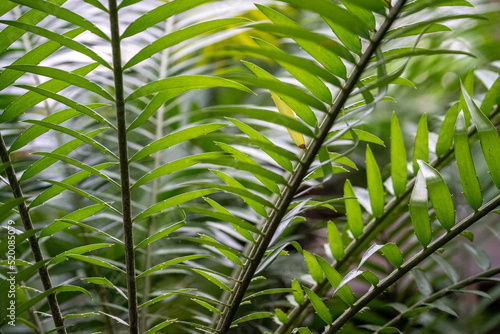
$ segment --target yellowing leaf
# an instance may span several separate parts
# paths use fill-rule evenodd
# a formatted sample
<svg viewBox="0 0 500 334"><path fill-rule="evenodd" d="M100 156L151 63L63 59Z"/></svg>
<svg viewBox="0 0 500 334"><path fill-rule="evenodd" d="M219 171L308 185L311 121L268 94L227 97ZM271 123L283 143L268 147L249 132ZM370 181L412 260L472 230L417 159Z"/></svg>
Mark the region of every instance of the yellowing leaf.
<svg viewBox="0 0 500 334"><path fill-rule="evenodd" d="M270 90L272 98L277 107L279 112L291 118L296 119L295 113L293 111L277 94ZM306 149L304 137L302 134L296 131L286 128L289 133L291 138L298 147L302 149Z"/></svg>

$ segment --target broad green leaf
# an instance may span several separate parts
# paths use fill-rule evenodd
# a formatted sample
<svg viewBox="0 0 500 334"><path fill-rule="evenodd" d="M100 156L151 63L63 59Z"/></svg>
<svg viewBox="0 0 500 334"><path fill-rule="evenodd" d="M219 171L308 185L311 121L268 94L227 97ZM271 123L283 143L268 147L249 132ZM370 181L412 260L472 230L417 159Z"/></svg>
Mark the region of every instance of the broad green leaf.
<svg viewBox="0 0 500 334"><path fill-rule="evenodd" d="M261 234L261 232L253 225L233 215L225 213L217 212L212 211L200 208L190 207L183 207L184 210L187 211L203 215L217 219L226 222L233 224L248 231L255 232L253 233Z"/></svg>
<svg viewBox="0 0 500 334"><path fill-rule="evenodd" d="M160 177L166 175L179 171L183 170L189 167L199 163L206 163L218 158L225 156L225 153L215 152L209 152L182 158L165 164L149 172L142 177L131 186L131 188L135 188L147 183Z"/></svg>
<svg viewBox="0 0 500 334"><path fill-rule="evenodd" d="M191 300L204 307L211 312L214 313L221 315L223 313L220 311L216 308L210 304L206 302L195 298L191 298Z"/></svg>
<svg viewBox="0 0 500 334"><path fill-rule="evenodd" d="M108 286L113 289L117 292L124 298L128 300L127 296L122 290L112 283L105 277L85 277L81 279L92 284L99 284Z"/></svg>
<svg viewBox="0 0 500 334"><path fill-rule="evenodd" d="M19 149L32 142L32 141L50 130L42 126L34 125L24 131L12 144L9 149L10 152L13 152ZM81 114L81 113L73 109L67 109L60 111L56 112L42 119L44 121L49 122L55 124L60 124ZM97 108L104 107L107 105L101 104L93 104L86 106L92 109Z"/></svg>
<svg viewBox="0 0 500 334"><path fill-rule="evenodd" d="M8 26L0 32L0 53L4 53L5 50L13 43L26 33L25 31L11 26ZM48 14L35 10L30 10L23 14L18 20L18 22L30 24L34 24L35 25L44 19ZM6 1L2 1L0 6L4 6L1 11L2 15L12 8L13 3ZM59 5L63 4L68 0L49 0L49 2Z"/></svg>
<svg viewBox="0 0 500 334"><path fill-rule="evenodd" d="M65 189L73 192L92 201L96 202L96 203L105 205L107 208L120 215L122 214L116 209L109 204L104 202L104 201L93 195L89 193L70 185L58 181L48 180L39 180L41 181L49 183L53 185L56 185Z"/></svg>
<svg viewBox="0 0 500 334"><path fill-rule="evenodd" d="M242 228L239 226L233 223L229 222L233 228L241 234L244 238L253 243L255 242L255 240L252 234L246 229ZM233 216L230 212L221 205L215 201L209 198L205 197L203 199L216 210L219 212L224 214Z"/></svg>
<svg viewBox="0 0 500 334"><path fill-rule="evenodd" d="M109 41L109 37L93 24L81 16L67 9L57 5L51 3L46 1L28 0L9 0L19 4L24 5L56 17L78 26L87 30L104 39Z"/></svg>
<svg viewBox="0 0 500 334"><path fill-rule="evenodd" d="M189 127L170 134L147 145L130 158L130 162L136 161L144 158L154 153L159 151L170 147L183 142L199 137L227 126L227 124L221 123L213 123L211 124L206 124Z"/></svg>
<svg viewBox="0 0 500 334"><path fill-rule="evenodd" d="M182 221L174 224L154 234L143 240L133 248L136 250L146 246L152 243L153 242L165 237L185 225L186 223Z"/></svg>
<svg viewBox="0 0 500 334"><path fill-rule="evenodd" d="M101 87L95 83L73 72L69 72L59 69L55 68L32 65L11 65L6 67L6 68L14 70L48 77L65 82L65 83L79 87L95 93L106 99L110 101L114 101L114 98L106 91Z"/></svg>
<svg viewBox="0 0 500 334"><path fill-rule="evenodd" d="M457 102L449 109L441 126L441 127L436 145L436 155L441 156L447 153L450 149L453 141L454 129L457 117L460 111L459 107L459 103Z"/></svg>
<svg viewBox="0 0 500 334"><path fill-rule="evenodd" d="M15 21L0 20L0 23L15 27L51 40L88 57L94 60L100 64L110 69L113 69L108 63L93 51L87 47L82 44L75 41L63 35L60 35L49 30L36 26L22 23Z"/></svg>
<svg viewBox="0 0 500 334"><path fill-rule="evenodd" d="M45 100L47 98L33 92L27 92L12 103L5 109L0 117L0 122L6 122L20 115L32 107ZM52 92L58 92L65 88L70 86L72 84L66 82L54 79L52 79L39 85L38 88L46 89ZM74 70L72 73L84 76L94 70L100 64L93 63ZM16 73L21 73L17 71L5 69L4 74L7 70Z"/></svg>
<svg viewBox="0 0 500 334"><path fill-rule="evenodd" d="M97 266L106 268L121 272L125 274L125 271L117 267L116 266L105 261L97 258L76 254L66 254L65 256L73 259L80 262L84 262L92 264Z"/></svg>
<svg viewBox="0 0 500 334"><path fill-rule="evenodd" d="M150 330L145 331L144 334L151 334L156 333L166 327L170 325L175 322L172 320L165 320L149 329Z"/></svg>
<svg viewBox="0 0 500 334"><path fill-rule="evenodd" d="M295 78L300 82L316 96L324 102L328 104L332 104L332 95L330 91L324 83L316 76L304 69L295 65L284 62L277 60L278 64L282 66L286 70ZM284 52L270 43L260 39L253 39L261 48L268 50L272 50L278 52Z"/></svg>
<svg viewBox="0 0 500 334"><path fill-rule="evenodd" d="M346 78L347 74L346 68L338 56L334 53L325 48L319 48L317 43L311 41L305 38L292 37L297 44L298 44L308 53L326 68L334 74L344 79ZM256 4L257 8L272 21L279 26L287 26L299 30L304 30L292 20L279 12L266 6ZM331 41L333 45L338 43Z"/></svg>
<svg viewBox="0 0 500 334"><path fill-rule="evenodd" d="M229 287L222 282L212 274L207 272L200 269L191 269L195 272L206 278L208 280L219 287L221 289L230 292L232 291Z"/></svg>
<svg viewBox="0 0 500 334"><path fill-rule="evenodd" d="M429 147L428 138L429 138L427 122L427 115L423 114L419 122L416 135L414 148L413 153L413 165L414 175L416 175L419 169L418 160L421 160L427 163L429 162Z"/></svg>
<svg viewBox="0 0 500 334"><path fill-rule="evenodd" d="M391 171L392 183L394 191L395 196L398 196L405 192L408 178L406 152L405 148L402 134L398 119L394 112L391 119Z"/></svg>
<svg viewBox="0 0 500 334"><path fill-rule="evenodd" d="M334 289L336 289L342 281L342 276L338 273L336 269L334 268L323 259L320 257L316 257L319 264L325 275L327 279ZM354 295L348 285L344 284L337 292L338 296L349 306L352 306L355 300Z"/></svg>
<svg viewBox="0 0 500 334"><path fill-rule="evenodd" d="M236 160L251 164L258 165L254 160L244 153L233 147L224 143L216 142L215 144L221 148L226 152L232 155ZM271 191L280 196L280 190L276 182L270 180L257 174L254 174L255 177Z"/></svg>
<svg viewBox="0 0 500 334"><path fill-rule="evenodd" d="M376 29L376 23L375 18L372 12L364 6L362 4L361 6L354 1L350 1L342 0L342 3L346 8L350 12L356 16L366 24L368 28L372 31ZM370 2L377 2L375 1L367 1Z"/></svg>
<svg viewBox="0 0 500 334"><path fill-rule="evenodd" d="M236 119L228 118L229 122L230 121L249 137L256 140L263 142L271 146L276 146L271 141L254 129L248 125ZM262 149L275 161L282 167L287 171L292 172L293 168L292 164L290 160L268 149L264 148Z"/></svg>
<svg viewBox="0 0 500 334"><path fill-rule="evenodd" d="M204 189L202 190L197 190L189 192L184 192L184 193L167 199L155 204L142 212L140 214L133 218L133 220L138 220L146 218L152 215L163 211L169 208L173 207L191 200L217 192L219 191L215 189Z"/></svg>
<svg viewBox="0 0 500 334"><path fill-rule="evenodd" d="M481 105L480 109L488 118L493 110L494 105L496 104L500 105L500 75L495 81L491 87L486 94Z"/></svg>
<svg viewBox="0 0 500 334"><path fill-rule="evenodd" d="M138 275L137 274L137 278L145 277L146 276L165 268L172 265L178 264L183 262L188 261L204 258L208 258L211 256L207 255L187 255L189 256L185 256L169 260L154 266L151 268Z"/></svg>
<svg viewBox="0 0 500 334"><path fill-rule="evenodd" d="M356 197L354 192L350 181L346 179L344 187L345 206L348 223L349 228L355 238L359 237L363 231L363 219L360 205Z"/></svg>
<svg viewBox="0 0 500 334"><path fill-rule="evenodd" d="M98 169L83 163L77 160L63 155L52 153L38 152L34 152L33 154L56 159L74 166L79 168L90 173L90 174L95 175L113 184L118 187L121 187L119 183L112 179L108 176L99 171Z"/></svg>
<svg viewBox="0 0 500 334"><path fill-rule="evenodd" d="M410 199L409 207L410 215L414 230L416 236L421 245L425 248L428 246L431 240L432 236L430 220L428 213L428 193L424 176L421 170L417 174L415 184Z"/></svg>
<svg viewBox="0 0 500 334"><path fill-rule="evenodd" d="M271 318L274 317L274 314L269 312L255 312L242 317L232 322L232 325L240 324L241 323L254 320L259 319Z"/></svg>
<svg viewBox="0 0 500 334"><path fill-rule="evenodd" d="M36 93L59 102L73 109L94 119L98 122L113 129L117 129L115 125L114 125L98 113L92 109L86 106L80 104L70 99L58 94L37 87L33 87L24 85L18 85L16 86Z"/></svg>
<svg viewBox="0 0 500 334"><path fill-rule="evenodd" d="M320 297L317 296L314 292L309 289L305 287L304 288L304 289L309 298L314 309L318 315L322 320L328 324L334 323L333 322L333 318L329 310L325 304L323 302Z"/></svg>
<svg viewBox="0 0 500 334"><path fill-rule="evenodd" d="M455 222L455 212L453 202L448 188L445 182L439 172L426 163L419 159L418 163L426 182L429 196L434 208L438 220L445 229L449 231L453 226Z"/></svg>
<svg viewBox="0 0 500 334"><path fill-rule="evenodd" d="M81 287L69 285L59 285L61 286L54 287L47 290L30 299L30 300L16 307L16 313L20 315L44 299L51 294L63 292L78 292L83 293L91 297L91 294L85 289Z"/></svg>
<svg viewBox="0 0 500 334"><path fill-rule="evenodd" d="M60 44L53 41L49 41L38 46L32 50L27 52L23 55L16 59L11 65L27 64L36 65L45 59L58 50L61 46ZM24 74L20 72L12 70L5 69L0 75L0 90L2 90L9 86ZM69 38L74 38L79 35L85 30L81 28L78 28L67 32L63 35Z"/></svg>
<svg viewBox="0 0 500 334"><path fill-rule="evenodd" d="M473 123L476 127L479 134L482 149L484 157L494 183L500 190L500 167L500 137L498 132L495 127L487 117L483 113L472 100L472 99L462 85L462 93L472 118Z"/></svg>
<svg viewBox="0 0 500 334"><path fill-rule="evenodd" d="M186 91L197 89L204 89L218 87L222 87L233 88L250 93L252 93L252 91L243 85L237 82L223 78L211 76L189 75L184 76L179 76L158 80L147 84L139 88L126 97L126 101L130 101L145 96L159 92L170 91L174 97Z"/></svg>
<svg viewBox="0 0 500 334"><path fill-rule="evenodd" d="M361 41L357 35L352 33L347 27L342 25L338 23L338 20L333 20L327 17L323 16L322 17L343 45L345 45L348 49L357 54L361 54L362 46Z"/></svg>
<svg viewBox="0 0 500 334"><path fill-rule="evenodd" d="M289 91L292 87L283 83L271 74L260 67L250 62L242 61L244 65L252 71L260 80L256 81L248 81L248 84L253 84L259 87L269 89L274 102L277 105L279 112L291 118L295 118L295 114L310 126L315 126L317 122L316 117L313 112L308 106L309 104L314 106L316 102L311 100L305 95L305 100L299 101L296 100L300 93L305 94L301 91L297 90L291 92ZM279 107L284 107L280 102L281 100L288 109ZM244 79L249 80L248 78L241 78L240 81ZM318 109L321 109L321 103Z"/></svg>
<svg viewBox="0 0 500 334"><path fill-rule="evenodd" d="M162 5L151 10L134 21L128 26L122 35L121 39L127 38L143 31L173 16L184 12L201 4L213 1L211 0L175 0ZM119 8L122 8L126 5L127 1L123 1ZM132 0L136 2L136 0Z"/></svg>
<svg viewBox="0 0 500 334"><path fill-rule="evenodd" d="M379 168L374 156L368 144L367 146L366 153L366 168L368 188L370 200L373 216L376 217L380 216L384 211L385 200L384 191L382 180Z"/></svg>
<svg viewBox="0 0 500 334"><path fill-rule="evenodd" d="M280 322L284 324L285 323L288 321L288 317L287 314L280 309L278 308L276 308L275 311L276 316L279 321Z"/></svg>
<svg viewBox="0 0 500 334"><path fill-rule="evenodd" d="M49 167L53 164L57 162L57 160L52 158L44 157L31 165L28 169L24 171L23 175L21 176L20 181L26 180L38 174L42 171ZM73 151L82 145L84 142L78 139L75 139L65 144L64 144L51 153L57 154L66 155ZM106 129L97 129L85 135L90 138L97 136Z"/></svg>
<svg viewBox="0 0 500 334"><path fill-rule="evenodd" d="M23 122L43 126L50 129L61 132L68 135L73 137L111 156L117 160L120 158L103 145L98 142L87 135L65 127L55 124L44 121L27 120Z"/></svg>
<svg viewBox="0 0 500 334"><path fill-rule="evenodd" d="M455 157L460 176L460 179L464 193L464 195L468 202L476 212L482 204L483 200L481 189L472 157L469 144L469 139L464 117L463 112L459 113L455 127L454 146L455 144Z"/></svg>
<svg viewBox="0 0 500 334"><path fill-rule="evenodd" d="M225 27L250 22L246 19L240 18L227 18L203 22L192 25L186 28L179 30L173 32L156 40L144 48L131 58L123 67L123 69L129 68L145 60L150 58L154 55L170 47L207 32Z"/></svg>
<svg viewBox="0 0 500 334"><path fill-rule="evenodd" d="M327 231L329 246L332 253L333 258L336 260L340 260L344 255L344 248L341 236L334 222L330 221L328 221L327 227Z"/></svg>
<svg viewBox="0 0 500 334"><path fill-rule="evenodd" d="M304 303L304 293L301 286L299 282L295 280L292 280L292 289L294 290L293 293L294 300L300 305L300 304Z"/></svg>
<svg viewBox="0 0 500 334"><path fill-rule="evenodd" d="M245 186L244 186L239 182L230 176L220 171L212 170L212 172L216 175L225 183L229 186L235 188L247 191L248 192ZM268 217L268 214L264 206L250 198L245 196L241 196L242 199L254 210L260 215L264 217Z"/></svg>
<svg viewBox="0 0 500 334"><path fill-rule="evenodd" d="M381 251L385 258L393 265L397 268L400 268L403 263L403 256L396 244L392 243L388 243L382 247Z"/></svg>
<svg viewBox="0 0 500 334"><path fill-rule="evenodd" d="M375 287L377 286L380 280L379 279L376 275L369 271L366 271L362 273L363 278L371 285Z"/></svg>
<svg viewBox="0 0 500 334"><path fill-rule="evenodd" d="M61 218L62 219L66 219L74 221L80 221L86 218L90 217L106 208L106 206L101 204L97 204L81 208ZM59 220L45 227L40 233L39 238L52 235L72 225L70 224L66 224Z"/></svg>
<svg viewBox="0 0 500 334"><path fill-rule="evenodd" d="M317 283L321 282L323 278L323 273L316 259L312 254L307 251L304 251L303 254L305 258L307 266L311 275L313 278Z"/></svg>
<svg viewBox="0 0 500 334"><path fill-rule="evenodd" d="M77 247L61 253L51 259L47 264L49 265L53 265L64 261L67 260L67 255L79 255L96 250L111 247L115 245L113 244L103 243L100 243L96 244L92 244L84 246Z"/></svg>

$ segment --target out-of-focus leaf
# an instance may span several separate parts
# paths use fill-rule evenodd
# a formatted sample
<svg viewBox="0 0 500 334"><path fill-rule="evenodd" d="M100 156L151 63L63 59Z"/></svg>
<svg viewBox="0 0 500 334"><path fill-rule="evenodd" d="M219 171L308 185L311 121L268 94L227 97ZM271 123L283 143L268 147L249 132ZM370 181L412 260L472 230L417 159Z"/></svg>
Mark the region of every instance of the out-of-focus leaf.
<svg viewBox="0 0 500 334"><path fill-rule="evenodd" d="M460 111L459 107L459 103L457 102L449 109L441 126L441 127L436 145L436 155L441 156L447 153L451 146L453 141L454 129L456 120Z"/></svg>
<svg viewBox="0 0 500 334"><path fill-rule="evenodd" d="M432 293L432 287L426 275L421 269L417 268L411 271L415 280L416 283L419 291L425 296L430 296Z"/></svg>
<svg viewBox="0 0 500 334"><path fill-rule="evenodd" d="M473 209L477 211L482 204L483 200L481 189L470 150L468 134L463 113L460 111L455 127L455 134L454 138L455 146L455 157L459 172L461 182L465 197Z"/></svg>
<svg viewBox="0 0 500 334"><path fill-rule="evenodd" d="M402 135L398 119L394 112L391 119L391 174L393 187L395 196L398 196L403 193L406 189L407 180L408 176L407 167L406 152Z"/></svg>
<svg viewBox="0 0 500 334"><path fill-rule="evenodd" d="M175 322L172 320L165 320L149 329L150 330L145 331L144 334L152 334L157 332L170 325Z"/></svg>
<svg viewBox="0 0 500 334"><path fill-rule="evenodd" d="M167 267L173 265L188 261L204 258L207 258L211 256L207 255L187 255L189 256L185 256L169 260L159 264L152 267L138 275L137 274L137 278L141 278L151 274Z"/></svg>
<svg viewBox="0 0 500 334"><path fill-rule="evenodd" d="M301 286L299 282L295 280L292 280L292 287L294 291L293 294L294 299L298 304L302 304L304 301L304 293Z"/></svg>
<svg viewBox="0 0 500 334"><path fill-rule="evenodd" d="M232 325L234 325L253 320L259 319L270 318L274 317L274 314L269 312L255 312L242 317L232 322Z"/></svg>

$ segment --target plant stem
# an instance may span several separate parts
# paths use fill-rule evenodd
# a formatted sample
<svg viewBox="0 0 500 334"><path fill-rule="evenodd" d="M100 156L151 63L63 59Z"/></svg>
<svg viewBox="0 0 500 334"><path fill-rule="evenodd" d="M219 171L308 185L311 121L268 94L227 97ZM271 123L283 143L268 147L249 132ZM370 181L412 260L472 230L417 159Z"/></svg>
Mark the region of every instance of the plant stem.
<svg viewBox="0 0 500 334"><path fill-rule="evenodd" d="M23 194L11 162L9 154L2 136L0 133L0 155L2 162L9 165L5 170L14 198L23 198ZM58 334L66 334L66 330L64 326L64 322L57 299L55 294L49 294L47 299L54 323L56 327ZM25 231L33 230L33 226L26 202L24 201L18 205L19 212ZM44 260L37 238L34 235L28 238L28 240L36 263ZM38 270L44 291L51 289L52 285L49 273L46 266L42 265Z"/></svg>
<svg viewBox="0 0 500 334"><path fill-rule="evenodd" d="M395 270L390 274L375 287L360 298L340 316L335 320L333 324L326 329L323 334L328 334L335 333L339 330L358 312L376 297L382 293L420 263L443 246L500 205L500 194L481 208L475 213L466 218L456 225L449 231L430 244L426 249L422 250L405 263L399 268Z"/></svg>
<svg viewBox="0 0 500 334"><path fill-rule="evenodd" d="M387 203L384 209L384 213L380 216L368 222L361 236L354 240L346 247L344 255L342 259L333 262L332 264L336 270L340 270L343 266L347 264L348 259L354 255L368 239L372 235L376 235L376 231L380 230L385 228L384 221L410 194L413 188L415 181L415 177L408 182L405 192L394 198ZM281 324L275 332L275 334L284 334L295 323L297 319L306 309L310 304L310 300L305 296L304 302L294 307L291 312L287 314L288 322ZM437 158L429 164L438 170L444 162L454 154L454 146L452 146L447 153ZM320 282L311 287L312 291L317 294L329 284L328 280L325 278ZM477 129L472 125L468 132L468 136L470 137L477 133ZM500 107L498 107L490 114L489 118L491 119L500 113Z"/></svg>
<svg viewBox="0 0 500 334"><path fill-rule="evenodd" d="M410 307L404 312L399 314L384 325L383 328L391 326L397 323L405 313L409 312L427 303L430 303L447 295L454 292L454 290L458 290L471 284L477 282L482 281L489 277L493 276L500 273L500 266L492 269L467 278L452 285L442 289L438 291L424 299L416 303ZM382 328L375 332L378 333Z"/></svg>
<svg viewBox="0 0 500 334"><path fill-rule="evenodd" d="M155 140L160 140L163 136L165 105L163 104L157 111ZM159 75L159 80L167 78L169 65L170 49L166 48L161 54L160 70ZM147 302L149 299L151 287L151 275L147 275L144 279L142 298L143 303ZM159 190L160 186L158 177L152 181L151 202L151 206L157 203ZM148 244L146 248L145 261L145 270L149 269L152 266L153 248L152 244ZM146 238L150 236L154 233L156 226L156 215L154 215L148 220L149 224L147 228L147 233ZM165 22L164 30L166 36L173 31L174 23L174 17L169 17ZM154 153L154 169L158 168L162 163L163 150L161 150ZM148 306L145 306L141 312L141 326L144 330L147 325Z"/></svg>
<svg viewBox="0 0 500 334"><path fill-rule="evenodd" d="M233 293L230 299L229 307L225 308L217 327L218 333L227 333L238 308L251 281L255 272L265 253L269 244L273 237L278 226L286 212L310 166L314 160L336 119L356 85L368 63L382 41L386 33L400 12L406 0L400 0L392 9L375 36L373 41L369 44L344 86L340 92L321 125L317 136L310 144L296 169L291 176L287 186L278 200L275 207L266 223L247 260L236 284L233 289Z"/></svg>
<svg viewBox="0 0 500 334"><path fill-rule="evenodd" d="M118 13L116 0L109 0L109 7L111 34L114 79L115 87L115 97L117 121L120 164L122 210L124 237L128 298L129 321L130 334L139 334L138 315L137 293L135 269L135 261L132 218L128 155L127 132L125 112L124 90L123 81L123 73L121 61L121 54Z"/></svg>

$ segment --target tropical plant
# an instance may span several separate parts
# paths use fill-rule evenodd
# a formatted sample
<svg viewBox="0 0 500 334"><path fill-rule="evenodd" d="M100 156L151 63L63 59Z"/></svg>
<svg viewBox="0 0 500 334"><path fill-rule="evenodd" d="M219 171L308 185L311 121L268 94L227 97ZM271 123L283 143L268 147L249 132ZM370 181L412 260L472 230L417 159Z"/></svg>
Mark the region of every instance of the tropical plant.
<svg viewBox="0 0 500 334"><path fill-rule="evenodd" d="M425 332L442 332L487 333L500 323L498 316L485 323L494 305L485 299L459 320L451 318L460 312L452 302L461 291L496 300L500 291L484 282L496 282L500 267L490 268L490 259L481 245L500 232L492 222L500 202L500 138L498 133L500 80L491 30L500 10L495 3L441 0L279 0L257 1L221 0L123 1L75 0L5 0L0 3L0 61L4 67L0 75L0 130L1 214L5 227L1 232L1 265L0 333L306 333ZM476 260L481 272L456 267L468 255Z"/></svg>

